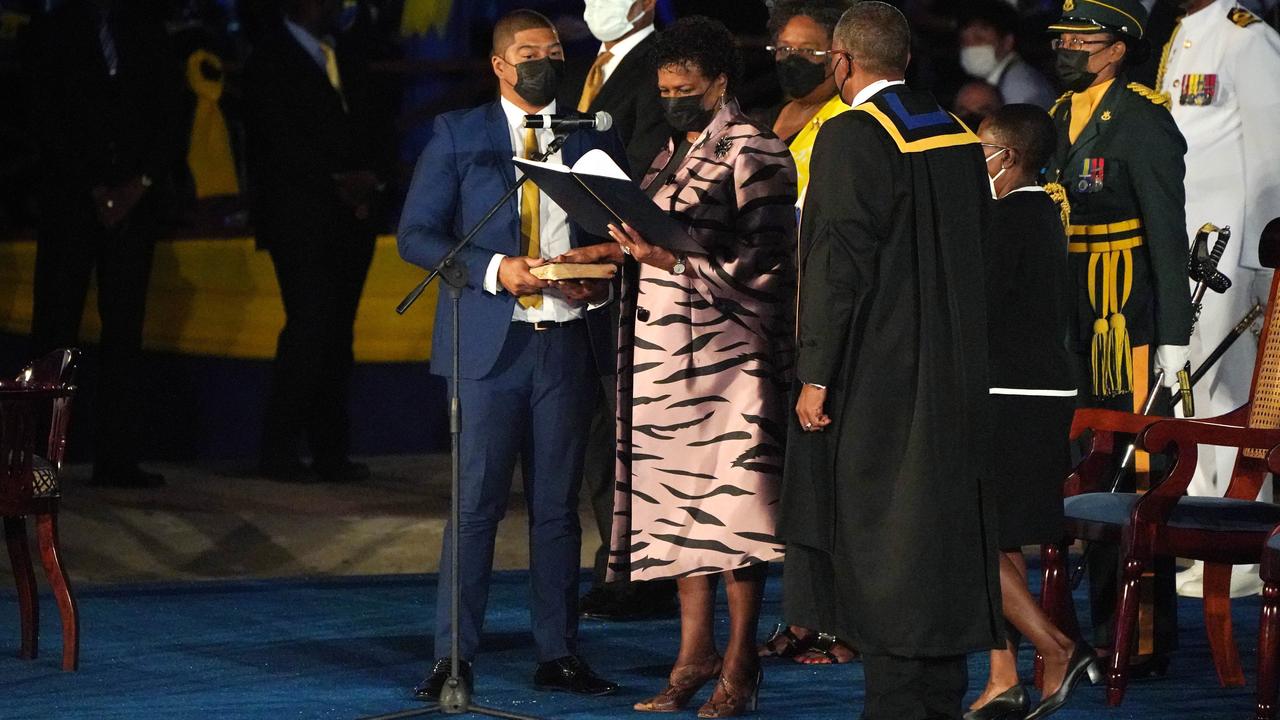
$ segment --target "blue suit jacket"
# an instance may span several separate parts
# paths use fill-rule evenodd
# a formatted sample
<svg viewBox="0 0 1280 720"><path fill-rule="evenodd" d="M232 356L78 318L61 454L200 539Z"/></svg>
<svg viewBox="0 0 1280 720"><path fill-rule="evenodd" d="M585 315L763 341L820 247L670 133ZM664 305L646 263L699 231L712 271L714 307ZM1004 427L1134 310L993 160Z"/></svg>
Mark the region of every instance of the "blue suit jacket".
<svg viewBox="0 0 1280 720"><path fill-rule="evenodd" d="M436 118L432 138L418 161L403 210L398 233L398 250L404 259L423 268L433 268L461 236L473 228L516 179L508 122L498 101L471 109L443 114ZM512 321L516 298L504 291L494 295L483 290L484 275L494 254L521 255L517 198L513 196L459 256L469 271L469 283L462 294L460 304L460 362L463 379L480 379L489 373L498 357ZM569 166L590 149L604 149L625 169L625 156L620 143L612 132L577 131L569 135L562 149L562 160ZM442 291L435 319L431 370L436 375L447 375L451 372L452 326L450 305ZM614 337L607 308L586 313L597 367L608 374L613 372ZM570 223L570 239L573 247L608 241L586 234Z"/></svg>

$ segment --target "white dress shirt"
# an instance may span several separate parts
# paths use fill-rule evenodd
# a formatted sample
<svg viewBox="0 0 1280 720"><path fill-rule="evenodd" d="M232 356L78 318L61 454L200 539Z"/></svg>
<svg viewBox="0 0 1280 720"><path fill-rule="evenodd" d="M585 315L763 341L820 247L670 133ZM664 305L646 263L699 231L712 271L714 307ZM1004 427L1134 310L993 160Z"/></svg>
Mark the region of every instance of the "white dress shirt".
<svg viewBox="0 0 1280 720"><path fill-rule="evenodd" d="M850 107L856 107L865 102L885 88L897 85L905 85L905 80L888 80L882 79L874 82L869 85L856 94L850 104Z"/></svg>
<svg viewBox="0 0 1280 720"><path fill-rule="evenodd" d="M540 193L540 255L546 260L571 250L571 245L567 214L545 193ZM513 313L513 321L530 322L548 321L563 322L582 318L584 305L566 300L556 288L546 288L542 290L543 299L540 307L525 308L516 303ZM526 112L503 97L500 102L508 123L514 156L523 156L525 130L522 126ZM484 289L492 295L507 291L498 282L499 265L506 255L494 254L485 274ZM535 130L540 149L544 149L553 141L555 134L551 128ZM539 110L537 114L554 114L557 110L554 102ZM558 152L547 158L547 162L562 163L562 155ZM517 194L517 208L520 206L525 190L523 185Z"/></svg>
<svg viewBox="0 0 1280 720"><path fill-rule="evenodd" d="M317 64L321 70L327 72L327 62L325 54L321 47L322 43L334 46L332 40L328 38L318 38L305 28L286 17L284 21L284 25L291 35L305 51Z"/></svg>
<svg viewBox="0 0 1280 720"><path fill-rule="evenodd" d="M603 77L603 82L607 82L626 55L644 40L655 32L655 27L652 24L617 42L608 52L612 53L612 58L602 67ZM603 43L599 49L598 55L607 51Z"/></svg>

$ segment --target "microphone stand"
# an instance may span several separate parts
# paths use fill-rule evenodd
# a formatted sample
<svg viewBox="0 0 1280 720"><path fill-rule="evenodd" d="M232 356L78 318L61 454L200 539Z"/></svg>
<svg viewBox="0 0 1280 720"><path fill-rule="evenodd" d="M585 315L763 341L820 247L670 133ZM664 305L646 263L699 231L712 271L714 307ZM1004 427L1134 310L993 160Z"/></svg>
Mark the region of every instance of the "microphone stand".
<svg viewBox="0 0 1280 720"><path fill-rule="evenodd" d="M461 425L459 388L460 378L460 314L459 310L461 293L468 283L467 266L456 259L460 252L469 246L480 231L515 194L528 178L523 175L512 185L471 230L459 240L420 283L410 291L396 308L397 313L403 315L437 277L442 278L450 297L452 325L451 387L449 401L449 417L451 441L451 487L450 532L451 550L449 554L451 619L450 675L443 688L438 702L412 709L364 718L363 720L397 720L437 713L453 715L472 714L515 720L537 720L532 717L474 704L471 700L471 690L461 673L459 616L461 603L459 579L460 507L460 453ZM542 161L559 152L566 139L567 134L558 133L547 149L532 159Z"/></svg>

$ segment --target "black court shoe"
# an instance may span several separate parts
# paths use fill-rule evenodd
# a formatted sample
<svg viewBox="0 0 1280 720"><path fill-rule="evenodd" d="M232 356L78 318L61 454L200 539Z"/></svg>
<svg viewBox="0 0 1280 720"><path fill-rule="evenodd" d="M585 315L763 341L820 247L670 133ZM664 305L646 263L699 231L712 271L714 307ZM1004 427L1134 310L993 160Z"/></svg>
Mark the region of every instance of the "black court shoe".
<svg viewBox="0 0 1280 720"><path fill-rule="evenodd" d="M1023 685L1016 685L998 695L982 706L963 714L963 720L1023 720L1027 715L1030 709L1030 699Z"/></svg>
<svg viewBox="0 0 1280 720"><path fill-rule="evenodd" d="M563 691L581 695L596 696L611 694L617 690L618 685L597 676L583 660L576 656L570 655L559 659L538 664L534 677L534 687L539 690Z"/></svg>
<svg viewBox="0 0 1280 720"><path fill-rule="evenodd" d="M415 699L426 701L438 701L442 691L450 676L451 666L451 657L442 657L437 660L433 666L431 672L413 691ZM460 661L459 665L461 678L469 688L474 689L472 665L466 661Z"/></svg>
<svg viewBox="0 0 1280 720"><path fill-rule="evenodd" d="M1087 676L1091 684L1096 685L1102 681L1103 675L1101 663L1093 648L1087 642L1078 642L1070 660L1062 684L1053 694L1043 698L1038 706L1026 716L1026 720L1040 720L1049 716L1063 707L1066 703L1071 693L1082 677Z"/></svg>

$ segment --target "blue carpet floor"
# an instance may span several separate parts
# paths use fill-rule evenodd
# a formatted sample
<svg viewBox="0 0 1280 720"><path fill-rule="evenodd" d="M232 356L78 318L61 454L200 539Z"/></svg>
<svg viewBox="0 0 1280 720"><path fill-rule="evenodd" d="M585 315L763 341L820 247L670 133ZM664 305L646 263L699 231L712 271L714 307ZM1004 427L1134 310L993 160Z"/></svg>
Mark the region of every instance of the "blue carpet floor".
<svg viewBox="0 0 1280 720"><path fill-rule="evenodd" d="M17 660L17 606L12 592L1 594L0 719L93 718L352 718L414 706L407 693L435 654L427 638L435 592L435 576L389 577L82 588L79 595L82 618L82 669L77 673L59 672L60 640L56 611L49 596L42 597L42 656L34 661ZM580 649L599 672L624 686L616 696L594 699L535 693L528 688L533 665L523 573L503 573L495 577L482 662L477 665L478 702L545 718L636 718L629 706L661 688L677 643L676 621L617 624L583 621ZM1122 708L1107 710L1101 688L1083 688L1070 707L1055 717L1064 719L1251 718L1258 599L1237 600L1235 615L1250 686L1242 689L1219 689L1211 666L1198 603L1184 600L1180 608L1182 646L1166 679L1134 683ZM784 661L767 664L759 718L857 718L862 699L862 670L858 664L810 669ZM771 623L778 615L780 576L771 576L764 622ZM975 655L970 663L973 694L984 679L986 659Z"/></svg>

